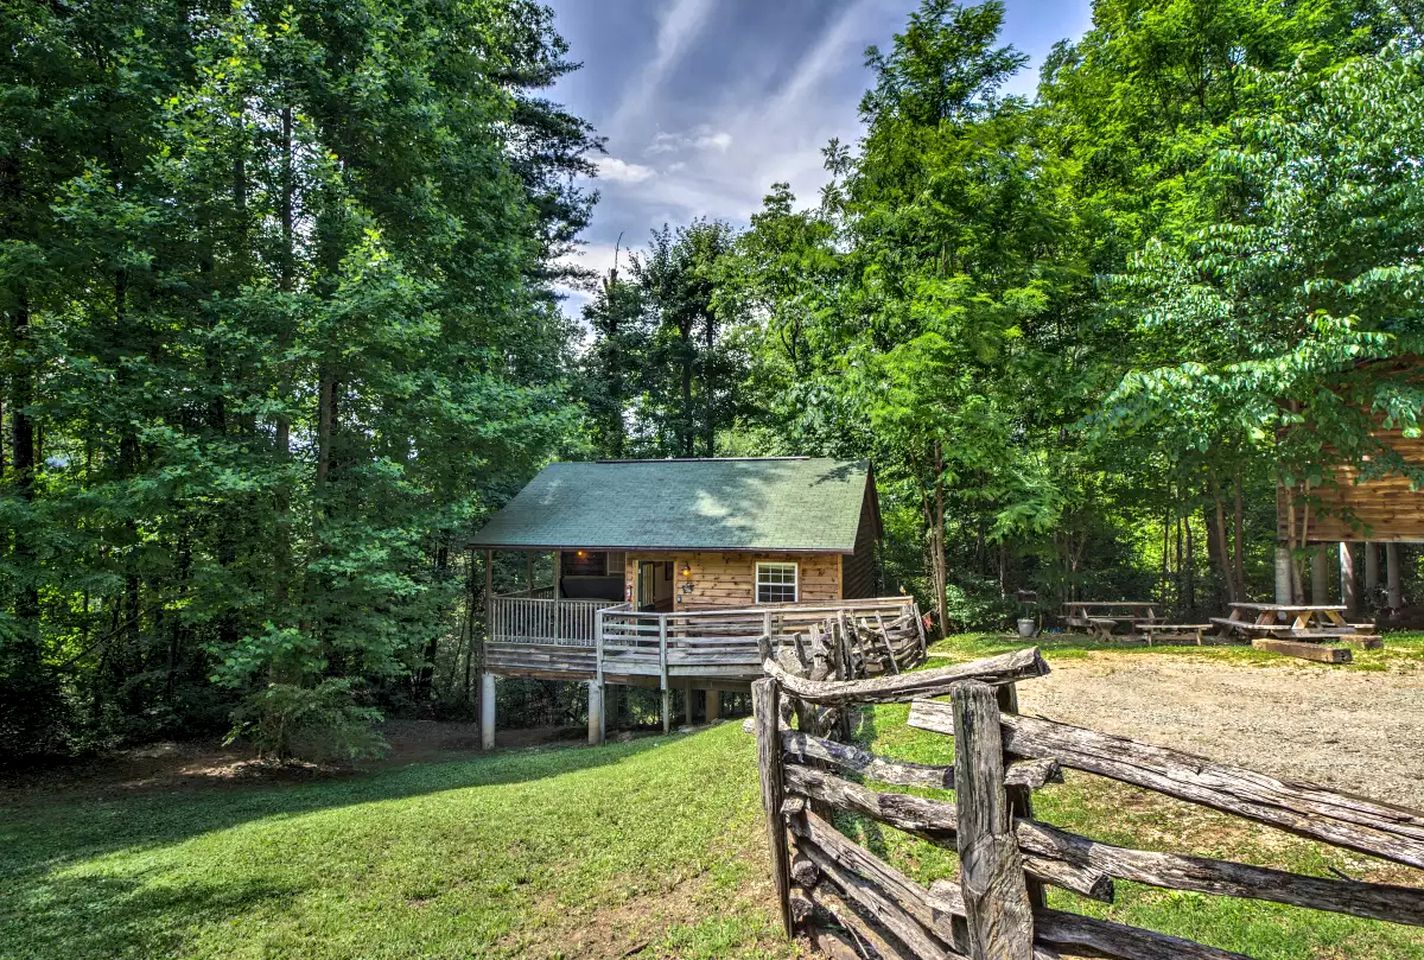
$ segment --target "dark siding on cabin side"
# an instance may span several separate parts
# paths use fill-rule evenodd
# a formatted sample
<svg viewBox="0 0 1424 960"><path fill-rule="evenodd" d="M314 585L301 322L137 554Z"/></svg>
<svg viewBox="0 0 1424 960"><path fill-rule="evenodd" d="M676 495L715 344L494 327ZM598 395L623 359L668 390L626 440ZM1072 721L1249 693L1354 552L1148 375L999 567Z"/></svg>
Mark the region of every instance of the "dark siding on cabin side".
<svg viewBox="0 0 1424 960"><path fill-rule="evenodd" d="M874 486L867 484L856 538L854 554L842 556L842 599L858 599L874 597L878 592L876 580L875 549L875 519Z"/></svg>

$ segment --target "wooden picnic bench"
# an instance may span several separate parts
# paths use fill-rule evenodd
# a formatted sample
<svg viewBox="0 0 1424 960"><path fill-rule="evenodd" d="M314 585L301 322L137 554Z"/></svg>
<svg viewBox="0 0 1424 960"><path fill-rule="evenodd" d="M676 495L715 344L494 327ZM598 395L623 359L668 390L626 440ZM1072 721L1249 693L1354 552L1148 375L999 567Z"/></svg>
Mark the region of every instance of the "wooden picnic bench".
<svg viewBox="0 0 1424 960"><path fill-rule="evenodd" d="M1112 638L1116 629L1125 626L1134 632L1143 625L1159 623L1161 619L1156 612L1156 603L1149 601L1070 601L1064 604L1064 623L1069 627L1088 630L1090 634L1100 639Z"/></svg>
<svg viewBox="0 0 1424 960"><path fill-rule="evenodd" d="M1329 641L1341 642L1365 649L1375 649L1382 646L1382 640L1373 634L1373 626L1350 624L1344 617L1347 607L1343 605L1276 604L1236 602L1230 604L1230 614L1223 618L1211 618L1211 622L1221 627L1224 633L1245 637L1258 649L1324 662L1349 662L1351 655L1349 650L1326 646Z"/></svg>
<svg viewBox="0 0 1424 960"><path fill-rule="evenodd" d="M1139 623L1136 627L1145 637L1149 646L1158 641L1191 641L1200 646L1204 644L1205 638L1214 628L1212 623L1179 624L1157 623Z"/></svg>

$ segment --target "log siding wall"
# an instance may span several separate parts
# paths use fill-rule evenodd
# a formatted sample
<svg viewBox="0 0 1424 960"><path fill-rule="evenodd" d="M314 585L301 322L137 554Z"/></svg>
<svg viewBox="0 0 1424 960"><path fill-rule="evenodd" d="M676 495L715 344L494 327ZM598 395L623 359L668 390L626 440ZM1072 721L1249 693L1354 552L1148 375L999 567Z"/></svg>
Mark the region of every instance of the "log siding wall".
<svg viewBox="0 0 1424 960"><path fill-rule="evenodd" d="M877 595L875 551L876 543L876 506L873 487L868 486L863 503L855 545L855 552L851 555L841 557L842 598L868 598Z"/></svg>
<svg viewBox="0 0 1424 960"><path fill-rule="evenodd" d="M842 599L841 586L841 555L832 553L818 554L662 551L628 551L625 565L625 596L635 596L638 561L674 561L674 610L687 610L721 608L744 608L755 604L755 571L757 562L793 562L798 564L798 602L807 603ZM691 576L683 577L683 566L690 568ZM684 585L689 583L692 588L684 593Z"/></svg>
<svg viewBox="0 0 1424 960"><path fill-rule="evenodd" d="M1335 465L1333 483L1309 491L1319 504L1309 511L1307 538L1309 542L1366 541L1424 541L1424 491L1412 489L1410 479L1397 474L1357 483L1360 471L1352 465ZM1399 431L1380 431L1376 435L1399 454L1404 461L1414 467L1424 466L1424 438L1407 438ZM1290 528L1286 490L1280 489L1277 497L1278 539L1285 541ZM1304 521L1304 501L1296 497L1296 528Z"/></svg>

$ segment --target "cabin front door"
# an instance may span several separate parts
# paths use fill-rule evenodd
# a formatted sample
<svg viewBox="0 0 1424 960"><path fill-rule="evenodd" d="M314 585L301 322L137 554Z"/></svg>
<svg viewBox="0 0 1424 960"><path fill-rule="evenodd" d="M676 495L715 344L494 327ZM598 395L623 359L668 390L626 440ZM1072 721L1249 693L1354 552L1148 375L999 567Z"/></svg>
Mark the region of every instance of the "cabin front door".
<svg viewBox="0 0 1424 960"><path fill-rule="evenodd" d="M637 571L635 606L640 611L670 610L672 605L672 561L639 561Z"/></svg>

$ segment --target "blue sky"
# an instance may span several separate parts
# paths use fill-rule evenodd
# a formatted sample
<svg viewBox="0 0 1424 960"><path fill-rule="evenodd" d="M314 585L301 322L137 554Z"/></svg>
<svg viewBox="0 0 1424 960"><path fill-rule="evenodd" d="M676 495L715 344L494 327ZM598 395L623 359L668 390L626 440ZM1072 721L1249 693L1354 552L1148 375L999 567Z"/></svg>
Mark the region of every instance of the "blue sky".
<svg viewBox="0 0 1424 960"><path fill-rule="evenodd" d="M552 95L592 122L607 141L596 186L602 195L579 260L596 270L607 270L620 233L624 249L641 247L653 227L684 224L701 215L744 224L774 181L788 180L803 203L810 204L824 180L820 150L832 136L853 144L860 132L856 106L869 80L862 52L871 43L887 46L919 0L548 0L557 13L557 25L584 68L562 79ZM1007 0L1004 39L1032 58L1010 90L1031 95L1043 57L1059 39L1078 37L1090 24L1090 0ZM564 308L575 315L585 296L573 291Z"/></svg>

